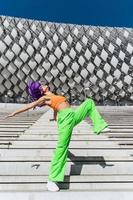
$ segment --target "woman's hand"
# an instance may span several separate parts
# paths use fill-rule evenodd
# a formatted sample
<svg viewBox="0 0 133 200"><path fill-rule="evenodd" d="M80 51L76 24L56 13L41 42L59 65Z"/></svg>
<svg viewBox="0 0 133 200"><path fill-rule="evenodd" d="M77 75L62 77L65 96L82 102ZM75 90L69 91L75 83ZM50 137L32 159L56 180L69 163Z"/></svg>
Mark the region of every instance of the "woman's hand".
<svg viewBox="0 0 133 200"><path fill-rule="evenodd" d="M48 120L50 121L56 121L56 119L54 118L50 119Z"/></svg>
<svg viewBox="0 0 133 200"><path fill-rule="evenodd" d="M7 118L15 116L15 113L14 112L10 114L5 117L4 119L8 119Z"/></svg>

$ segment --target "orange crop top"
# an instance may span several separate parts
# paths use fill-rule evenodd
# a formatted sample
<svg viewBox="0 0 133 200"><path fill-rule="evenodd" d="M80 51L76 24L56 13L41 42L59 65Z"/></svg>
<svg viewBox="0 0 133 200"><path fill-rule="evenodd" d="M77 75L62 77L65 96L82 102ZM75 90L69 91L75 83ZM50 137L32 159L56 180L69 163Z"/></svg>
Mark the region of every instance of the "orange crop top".
<svg viewBox="0 0 133 200"><path fill-rule="evenodd" d="M66 101L66 97L58 95L50 95L51 100L51 104L49 106L55 110L57 110L58 107L60 103L65 102Z"/></svg>

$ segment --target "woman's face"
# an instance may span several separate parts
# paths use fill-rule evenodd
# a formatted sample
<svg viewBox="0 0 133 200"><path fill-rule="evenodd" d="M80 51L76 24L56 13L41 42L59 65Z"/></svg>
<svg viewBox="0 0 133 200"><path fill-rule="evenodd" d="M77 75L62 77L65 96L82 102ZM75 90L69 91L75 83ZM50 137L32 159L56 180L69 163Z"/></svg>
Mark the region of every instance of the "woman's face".
<svg viewBox="0 0 133 200"><path fill-rule="evenodd" d="M44 93L48 92L49 90L48 86L46 85L41 85L41 89L43 92Z"/></svg>

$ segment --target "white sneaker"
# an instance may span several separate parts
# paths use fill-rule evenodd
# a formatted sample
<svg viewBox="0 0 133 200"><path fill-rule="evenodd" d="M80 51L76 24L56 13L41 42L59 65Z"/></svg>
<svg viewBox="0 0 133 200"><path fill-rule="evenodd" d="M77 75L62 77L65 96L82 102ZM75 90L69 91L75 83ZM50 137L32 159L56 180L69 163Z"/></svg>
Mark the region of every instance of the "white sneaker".
<svg viewBox="0 0 133 200"><path fill-rule="evenodd" d="M59 191L59 188L55 182L49 181L48 181L46 186L48 191L52 191L55 192Z"/></svg>
<svg viewBox="0 0 133 200"><path fill-rule="evenodd" d="M111 130L111 129L107 127L100 132L103 133L110 132Z"/></svg>

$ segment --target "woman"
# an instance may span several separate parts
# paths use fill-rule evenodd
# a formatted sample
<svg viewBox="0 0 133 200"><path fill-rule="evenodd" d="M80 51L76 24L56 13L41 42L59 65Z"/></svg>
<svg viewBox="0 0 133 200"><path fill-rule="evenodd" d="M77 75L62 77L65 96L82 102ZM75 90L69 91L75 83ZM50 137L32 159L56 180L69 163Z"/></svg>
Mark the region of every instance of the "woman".
<svg viewBox="0 0 133 200"><path fill-rule="evenodd" d="M56 95L50 91L47 85L42 85L40 82L36 81L37 82L32 82L28 84L27 89L28 94L32 97L33 102L27 104L21 108L10 114L6 117L11 117L16 115L17 114L36 107L37 106L41 107L46 105L54 109L54 119L56 119L57 117L58 133L59 135L57 144L51 163L47 185L47 189L50 191L58 191L59 189L57 182L62 182L64 179L65 167L67 159L68 148L73 128L79 123L87 116L89 116L92 121L93 125L93 129L94 133L99 134L102 132L108 132L109 130L108 125L101 116L97 110L95 106L94 102L91 98L87 98L76 110L72 109L66 98L64 96Z"/></svg>

